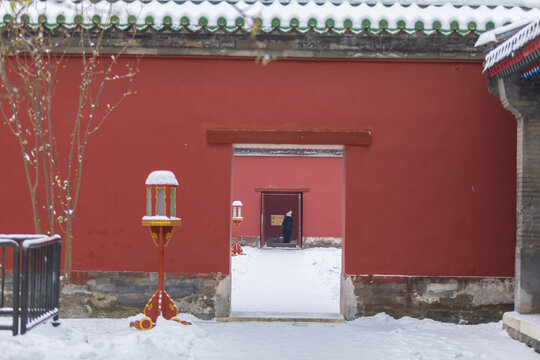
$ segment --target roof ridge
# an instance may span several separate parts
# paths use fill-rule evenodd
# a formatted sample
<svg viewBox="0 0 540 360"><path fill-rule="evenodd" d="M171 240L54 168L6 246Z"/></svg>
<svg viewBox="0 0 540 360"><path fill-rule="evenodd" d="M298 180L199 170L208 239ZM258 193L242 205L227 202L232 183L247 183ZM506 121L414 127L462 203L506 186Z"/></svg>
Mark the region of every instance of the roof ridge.
<svg viewBox="0 0 540 360"><path fill-rule="evenodd" d="M526 9L519 7L506 8L501 6L493 7L482 5L475 7L467 5L455 6L448 3L441 5L433 4L424 6L410 0L397 0L390 4L389 0L350 0L339 3L334 0L68 0L44 1L40 0L26 5L22 14L17 17L17 21L31 27L35 27L41 24L48 28L64 27L71 28L78 26L108 28L113 27L123 30L134 27L139 30L150 28L157 30L167 28L174 31L186 28L195 31L203 28L210 31L222 29L231 33L240 30L251 31L255 17L259 19L261 31L268 33L277 30L284 32L295 30L299 31L338 32L349 31L353 33L361 33L367 31L374 33L384 32L394 33L402 31L413 33L420 31L426 34L438 33L449 34L456 32L466 35L472 32L479 33L533 15L540 15L540 8ZM8 25L15 15L5 1L0 6L0 27ZM399 2L411 2L407 6ZM518 0L540 2L540 0ZM429 0L437 3L443 0ZM460 0L465 2L474 0Z"/></svg>
<svg viewBox="0 0 540 360"><path fill-rule="evenodd" d="M338 5L345 3L353 5L365 4L372 5L378 4L389 5L399 4L403 6L407 6L415 4L421 6L428 6L432 5L437 6L450 5L458 7L465 6L469 6L474 7L482 5L492 7L502 6L507 7L540 8L540 0L91 0L95 3L104 2L123 2L127 3L138 2L146 4L154 2L163 3L168 3L170 2L179 4L188 2L189 3L198 4L207 2L216 4L223 3L235 4L239 2L271 4L278 3L286 5L292 2L297 2L301 4L315 3L319 5L330 4ZM53 0L57 3L72 2L78 3L84 0ZM44 2L54 2L49 0L38 0Z"/></svg>

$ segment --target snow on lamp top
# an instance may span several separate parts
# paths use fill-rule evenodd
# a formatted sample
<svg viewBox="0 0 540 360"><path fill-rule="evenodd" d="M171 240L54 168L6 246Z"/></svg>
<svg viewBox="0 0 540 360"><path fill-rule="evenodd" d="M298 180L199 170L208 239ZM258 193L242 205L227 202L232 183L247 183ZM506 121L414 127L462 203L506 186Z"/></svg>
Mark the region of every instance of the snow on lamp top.
<svg viewBox="0 0 540 360"><path fill-rule="evenodd" d="M232 203L233 213L233 220L238 221L239 221L243 220L242 213L242 206L243 206L242 202L237 200Z"/></svg>
<svg viewBox="0 0 540 360"><path fill-rule="evenodd" d="M173 172L166 170L158 170L151 172L148 176L146 180L146 185L174 185L178 186L179 184Z"/></svg>

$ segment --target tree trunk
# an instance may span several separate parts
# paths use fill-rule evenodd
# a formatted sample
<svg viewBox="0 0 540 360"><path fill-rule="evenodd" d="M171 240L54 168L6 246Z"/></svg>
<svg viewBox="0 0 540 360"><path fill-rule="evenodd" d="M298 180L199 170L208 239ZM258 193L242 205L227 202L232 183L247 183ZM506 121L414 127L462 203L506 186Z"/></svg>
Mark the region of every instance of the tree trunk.
<svg viewBox="0 0 540 360"><path fill-rule="evenodd" d="M65 280L69 281L70 276L72 271L72 221L71 217L68 217L66 223L65 249L64 275Z"/></svg>

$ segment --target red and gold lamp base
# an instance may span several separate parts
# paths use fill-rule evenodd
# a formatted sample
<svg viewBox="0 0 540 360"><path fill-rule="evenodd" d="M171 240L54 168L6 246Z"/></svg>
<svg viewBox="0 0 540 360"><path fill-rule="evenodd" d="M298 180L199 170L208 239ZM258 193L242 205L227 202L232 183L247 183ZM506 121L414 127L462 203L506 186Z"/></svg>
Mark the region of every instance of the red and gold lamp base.
<svg viewBox="0 0 540 360"><path fill-rule="evenodd" d="M231 256L244 255L242 247L240 246L238 242L239 232L239 227L241 222L243 218L234 218L233 216L233 225L235 229L235 244L232 246L231 251Z"/></svg>
<svg viewBox="0 0 540 360"><path fill-rule="evenodd" d="M242 247L236 242L235 243L231 249L231 256L244 255L246 255L243 251Z"/></svg>
<svg viewBox="0 0 540 360"><path fill-rule="evenodd" d="M178 310L173 301L164 289L164 249L168 244L171 238L174 226L179 226L181 223L181 219L173 219L173 221L165 220L148 220L143 218L143 225L149 227L152 238L158 250L158 289L148 302L144 309L144 313L145 317L140 320L131 322L129 326L141 330L149 330L156 326L157 320L160 315L166 320L170 320L175 321L184 325L191 325L191 323L177 318Z"/></svg>
<svg viewBox="0 0 540 360"><path fill-rule="evenodd" d="M144 311L145 317L138 321L131 322L129 326L141 330L148 330L152 328L156 325L159 314L165 319L175 321L184 325L191 325L191 323L177 318L178 310L174 303L167 293L163 290L158 290L146 305Z"/></svg>

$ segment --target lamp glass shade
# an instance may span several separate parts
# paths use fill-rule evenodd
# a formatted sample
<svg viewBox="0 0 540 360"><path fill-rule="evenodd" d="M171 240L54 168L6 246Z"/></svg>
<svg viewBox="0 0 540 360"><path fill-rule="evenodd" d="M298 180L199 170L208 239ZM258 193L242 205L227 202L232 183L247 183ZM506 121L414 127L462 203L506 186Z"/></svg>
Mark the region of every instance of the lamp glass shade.
<svg viewBox="0 0 540 360"><path fill-rule="evenodd" d="M152 214L152 189L151 187L147 187L147 205L146 214L147 216L151 216Z"/></svg>
<svg viewBox="0 0 540 360"><path fill-rule="evenodd" d="M170 216L172 217L176 217L176 189L173 187L170 188L171 195L170 193L171 198L170 203Z"/></svg>
<svg viewBox="0 0 540 360"><path fill-rule="evenodd" d="M160 188L156 188L156 215L161 216L166 216L165 203L165 188L163 187L164 188L158 187Z"/></svg>

